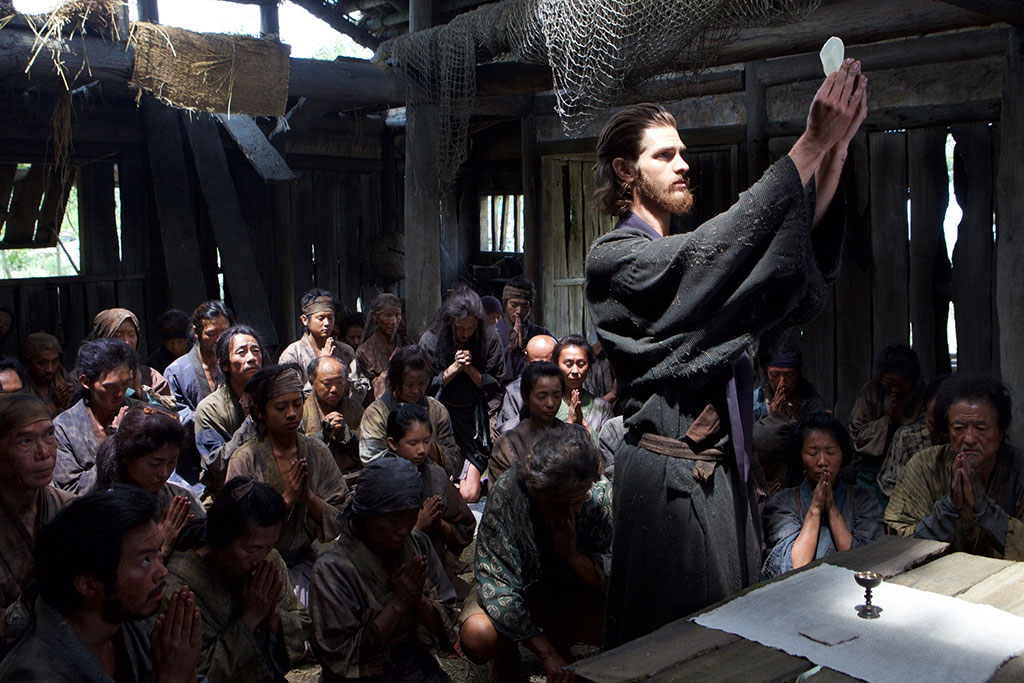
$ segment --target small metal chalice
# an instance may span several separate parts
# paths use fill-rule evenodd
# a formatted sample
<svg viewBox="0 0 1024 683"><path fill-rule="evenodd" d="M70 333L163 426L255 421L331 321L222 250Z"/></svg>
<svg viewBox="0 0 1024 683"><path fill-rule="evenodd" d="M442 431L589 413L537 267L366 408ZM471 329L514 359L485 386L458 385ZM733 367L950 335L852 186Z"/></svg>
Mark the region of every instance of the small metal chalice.
<svg viewBox="0 0 1024 683"><path fill-rule="evenodd" d="M882 608L872 604L871 600L872 596L872 589L878 587L881 583L883 578L880 574L868 571L854 573L854 578L859 585L865 588L865 604L857 606L858 616L865 619L874 619L879 618Z"/></svg>

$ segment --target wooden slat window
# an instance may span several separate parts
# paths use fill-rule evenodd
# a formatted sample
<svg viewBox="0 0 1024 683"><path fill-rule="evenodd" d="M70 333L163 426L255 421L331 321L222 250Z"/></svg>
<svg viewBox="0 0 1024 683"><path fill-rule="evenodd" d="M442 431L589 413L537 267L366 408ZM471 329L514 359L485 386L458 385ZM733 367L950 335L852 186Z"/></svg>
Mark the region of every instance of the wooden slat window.
<svg viewBox="0 0 1024 683"><path fill-rule="evenodd" d="M520 254L524 252L524 196L520 194L489 194L480 196L480 251L487 253L499 253Z"/></svg>

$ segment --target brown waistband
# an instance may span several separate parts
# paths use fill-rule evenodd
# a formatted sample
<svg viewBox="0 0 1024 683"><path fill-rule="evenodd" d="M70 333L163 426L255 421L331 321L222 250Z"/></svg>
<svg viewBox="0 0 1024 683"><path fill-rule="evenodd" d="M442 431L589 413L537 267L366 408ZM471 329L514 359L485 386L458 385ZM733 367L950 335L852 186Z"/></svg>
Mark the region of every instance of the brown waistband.
<svg viewBox="0 0 1024 683"><path fill-rule="evenodd" d="M638 446L652 452L676 458L714 462L724 459L725 455L720 449L709 449L697 452L692 449L688 443L677 439L653 434L642 434L639 440Z"/></svg>

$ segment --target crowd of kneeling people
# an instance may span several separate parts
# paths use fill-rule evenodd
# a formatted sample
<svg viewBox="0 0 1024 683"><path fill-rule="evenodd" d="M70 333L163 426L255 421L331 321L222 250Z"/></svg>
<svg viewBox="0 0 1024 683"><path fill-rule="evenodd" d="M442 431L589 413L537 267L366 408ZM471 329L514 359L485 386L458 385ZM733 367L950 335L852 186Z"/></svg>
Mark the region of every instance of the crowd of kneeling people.
<svg viewBox="0 0 1024 683"><path fill-rule="evenodd" d="M460 286L448 294L434 322L413 345L406 340L401 299L382 293L364 314L343 314L331 293L314 289L301 300L303 335L271 365L256 330L237 322L221 301L203 302L192 315L173 310L160 319L160 347L142 364L138 356L139 320L124 308L101 312L69 371L58 339L44 332L28 335L19 361L0 359L0 591L2 606L0 681L276 681L306 660L320 665L323 680L447 681L439 656L491 663L491 680L519 680L520 644L537 655L549 680L570 680L571 644L600 645L611 547L615 449L631 435L612 370L598 346L573 333L557 340L529 318L535 288L519 277L508 283L500 300ZM917 355L903 344L881 350L874 379L859 392L846 426L830 412L805 376L799 346L785 343L766 363L754 397L756 465L751 486L763 518L764 579L891 534L945 540L956 550L1015 560L1024 555L1024 459L1006 440L1012 405L1007 387L994 378L956 374L923 384Z"/></svg>

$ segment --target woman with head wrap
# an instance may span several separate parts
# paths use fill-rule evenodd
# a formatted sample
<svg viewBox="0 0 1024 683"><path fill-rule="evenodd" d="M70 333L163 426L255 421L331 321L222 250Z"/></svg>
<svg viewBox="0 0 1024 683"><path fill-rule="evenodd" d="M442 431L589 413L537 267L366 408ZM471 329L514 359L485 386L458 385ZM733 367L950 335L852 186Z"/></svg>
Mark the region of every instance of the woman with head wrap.
<svg viewBox="0 0 1024 683"><path fill-rule="evenodd" d="M173 550L180 532L190 519L205 519L205 509L191 490L169 480L175 471L181 450L186 440L186 432L177 417L150 406L137 405L129 409L122 418L115 434L102 443L96 457L96 489L104 489L120 484L139 487L156 497L160 517L159 526L164 538L161 554L165 563Z"/></svg>
<svg viewBox="0 0 1024 683"><path fill-rule="evenodd" d="M212 683L243 681L247 683L278 683L284 681L284 674L305 655L305 641L309 635L309 617L292 592L285 563L275 548L286 514L283 498L270 486L247 476L229 480L211 505L204 527L201 546L187 551L175 553L168 562L163 609L177 589L187 585L192 591L201 615L203 645L197 672Z"/></svg>
<svg viewBox="0 0 1024 683"><path fill-rule="evenodd" d="M395 350L405 345L406 341L398 332L401 319L401 304L397 296L389 293L383 293L375 296L371 303L369 322L364 333L364 340L357 352L360 369L373 385L373 399L379 399L386 391L386 376L389 361Z"/></svg>
<svg viewBox="0 0 1024 683"><path fill-rule="evenodd" d="M37 397L24 394L0 395L0 613L10 605L31 585L33 578L33 545L38 530L55 515L74 495L49 486L55 465L57 448L53 426L47 406ZM5 650L4 643L0 639L0 651ZM0 633L4 625L0 618Z"/></svg>
<svg viewBox="0 0 1024 683"><path fill-rule="evenodd" d="M477 536L474 589L462 611L461 644L466 655L476 663L491 661L491 680L518 681L518 643L527 647L540 658L550 681L560 679L573 642L600 644L612 538L611 497L607 482L600 480L600 454L585 431L562 426L550 429L535 443L530 455L493 483Z"/></svg>
<svg viewBox="0 0 1024 683"><path fill-rule="evenodd" d="M234 451L227 465L226 477L251 476L270 485L282 495L288 512L276 547L284 558L297 595L303 604L307 604L309 581L319 544L329 541L338 534L337 516L350 491L328 447L321 441L304 435L300 429L304 400L302 392L303 380L297 367L290 364L270 366L257 372L246 386L244 401L260 435Z"/></svg>
<svg viewBox="0 0 1024 683"><path fill-rule="evenodd" d="M28 335L23 341L21 347L21 359L29 374L31 381L26 389L30 393L42 399L47 406L51 416L55 416L69 407L74 393L75 384L63 366L63 348L57 338L45 332L37 332Z"/></svg>
<svg viewBox="0 0 1024 683"><path fill-rule="evenodd" d="M141 404L127 395L134 382L134 373L138 360L136 352L121 340L103 338L83 343L79 350L77 364L78 379L81 389L81 399L69 409L54 418L55 434L58 451L54 479L55 485L75 493L83 493L92 489L96 480L95 458L101 444L116 430L124 412L131 406Z"/></svg>
<svg viewBox="0 0 1024 683"><path fill-rule="evenodd" d="M331 293L324 289L314 288L304 294L300 302L300 320L305 333L301 338L287 346L281 353L278 360L280 364L294 363L299 367L304 385L307 380L306 369L311 361L318 356L333 355L344 363L349 369L352 397L361 403L370 389L369 381L364 377L356 359L356 352L348 344L336 340L332 335L334 330L337 302Z"/></svg>
<svg viewBox="0 0 1024 683"><path fill-rule="evenodd" d="M497 399L501 387L498 380L505 374L502 344L494 328L486 324L480 297L466 285L460 284L447 294L431 327L421 335L420 345L427 354L436 372L428 391L446 407L451 418L454 434L466 464L459 476L461 494L469 503L478 500L481 494L480 478L487 466L491 450L489 416L489 402Z"/></svg>
<svg viewBox="0 0 1024 683"><path fill-rule="evenodd" d="M351 680L439 683L450 681L430 651L449 652L457 637L453 627L455 595L428 537L414 530L423 501L420 471L408 461L390 455L376 459L360 471L354 493L344 512L340 537L325 550L315 565L309 605L313 627L312 648L322 668L322 679L328 683Z"/></svg>
<svg viewBox="0 0 1024 683"><path fill-rule="evenodd" d="M112 338L121 340L137 352L140 335L140 326L137 316L126 308L114 308L102 311L94 317L93 328L87 339ZM139 363L136 369L132 398L161 405L169 409L175 409L176 403L172 390L163 375L147 365Z"/></svg>

